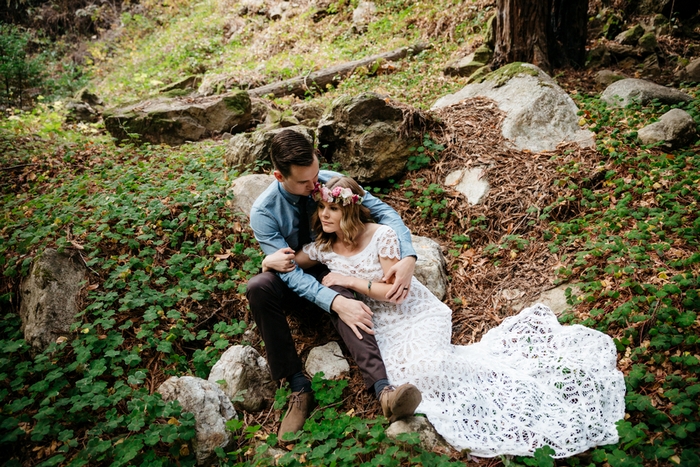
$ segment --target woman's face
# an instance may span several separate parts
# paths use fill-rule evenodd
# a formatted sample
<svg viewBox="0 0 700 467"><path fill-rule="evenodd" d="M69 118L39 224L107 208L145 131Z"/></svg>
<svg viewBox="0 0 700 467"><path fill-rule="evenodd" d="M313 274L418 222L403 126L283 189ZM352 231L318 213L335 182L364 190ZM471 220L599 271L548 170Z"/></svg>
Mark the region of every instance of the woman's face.
<svg viewBox="0 0 700 467"><path fill-rule="evenodd" d="M326 233L336 233L340 231L340 224L342 216L342 209L338 204L319 201L317 205L319 219L321 223L323 231Z"/></svg>

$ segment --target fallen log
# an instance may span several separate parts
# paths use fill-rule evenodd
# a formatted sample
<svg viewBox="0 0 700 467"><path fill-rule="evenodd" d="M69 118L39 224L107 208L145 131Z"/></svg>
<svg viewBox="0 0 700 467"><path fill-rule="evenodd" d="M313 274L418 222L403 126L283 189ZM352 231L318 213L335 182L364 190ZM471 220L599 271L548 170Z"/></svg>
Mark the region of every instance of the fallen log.
<svg viewBox="0 0 700 467"><path fill-rule="evenodd" d="M324 92L329 84L335 86L361 66L371 69L376 63L380 64L386 61L394 61L410 55L415 55L429 48L429 44L419 43L412 46L406 46L392 51L337 65L301 76L247 90L251 97L258 97L268 95L279 97L289 95L304 97L307 92Z"/></svg>

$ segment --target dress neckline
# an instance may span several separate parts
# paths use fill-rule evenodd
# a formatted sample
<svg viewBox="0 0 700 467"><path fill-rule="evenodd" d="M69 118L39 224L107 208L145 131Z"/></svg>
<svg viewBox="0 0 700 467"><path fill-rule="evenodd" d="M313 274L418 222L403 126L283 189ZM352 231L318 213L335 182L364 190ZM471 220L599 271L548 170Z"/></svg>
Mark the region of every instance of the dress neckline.
<svg viewBox="0 0 700 467"><path fill-rule="evenodd" d="M380 224L373 234L370 240L364 248L358 252L352 255L348 256L342 255L336 252L331 248L331 252L337 256L342 258L349 259L353 258L363 253L372 245L375 238L380 231L384 228L390 228L387 226Z"/></svg>

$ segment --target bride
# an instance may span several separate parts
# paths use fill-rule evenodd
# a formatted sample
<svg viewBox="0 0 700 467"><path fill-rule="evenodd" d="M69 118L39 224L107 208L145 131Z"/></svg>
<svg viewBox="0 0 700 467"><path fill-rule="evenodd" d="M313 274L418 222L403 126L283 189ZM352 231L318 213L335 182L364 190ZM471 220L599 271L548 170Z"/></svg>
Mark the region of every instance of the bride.
<svg viewBox="0 0 700 467"><path fill-rule="evenodd" d="M605 334L579 325L561 326L553 312L541 304L525 309L485 334L480 342L465 346L451 344L451 310L413 277L407 298L399 305L386 301L385 296L391 285L380 281L387 270L400 259L398 238L391 228L372 223L367 209L362 206L363 189L349 177L338 177L316 187L312 195L318 204L313 223L318 237L295 255L296 264L305 269L321 261L332 271L321 280L324 286L340 285L354 290L373 312L374 331L390 380L395 384L413 383L424 396L416 412L424 413L442 437L458 450L469 449L474 456L492 457L503 454L528 455L546 445L555 451L554 457L572 456L594 446L615 443L619 440L615 423L623 418L625 385L622 373L616 367L616 350L611 338ZM264 268L287 273L290 252L282 250L264 259Z"/></svg>

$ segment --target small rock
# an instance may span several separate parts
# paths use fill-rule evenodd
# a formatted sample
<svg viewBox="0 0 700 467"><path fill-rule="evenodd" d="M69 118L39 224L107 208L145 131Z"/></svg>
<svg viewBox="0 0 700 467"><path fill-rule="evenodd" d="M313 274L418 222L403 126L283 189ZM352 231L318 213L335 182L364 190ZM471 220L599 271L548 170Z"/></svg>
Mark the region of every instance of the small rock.
<svg viewBox="0 0 700 467"><path fill-rule="evenodd" d="M446 296L447 287L446 262L441 248L439 244L433 240L426 237L412 235L412 243L418 257L414 273L415 278L441 300Z"/></svg>
<svg viewBox="0 0 700 467"><path fill-rule="evenodd" d="M475 167L470 169L458 170L451 173L446 177L444 184L455 189L466 197L469 204L474 205L479 204L488 191L490 186L487 180L483 178L484 167Z"/></svg>
<svg viewBox="0 0 700 467"><path fill-rule="evenodd" d="M339 379L348 374L350 370L349 364L343 356L342 350L337 342L331 341L326 345L314 348L310 351L306 361L305 367L306 371L309 375L314 375L319 372L324 372L324 379Z"/></svg>
<svg viewBox="0 0 700 467"><path fill-rule="evenodd" d="M541 303L547 306L558 316L571 307L567 304L566 293L567 288L572 288L571 295L576 296L580 294L581 290L575 285L564 284L554 288L543 292L534 300L530 302L520 301L515 302L512 306L513 311L519 311L525 308L530 307L538 303Z"/></svg>
<svg viewBox="0 0 700 467"><path fill-rule="evenodd" d="M104 105L104 101L94 93L87 88L83 88L75 94L75 99L90 105L90 106L95 107Z"/></svg>
<svg viewBox="0 0 700 467"><path fill-rule="evenodd" d="M195 418L196 436L193 443L198 465L209 465L217 459L215 448L227 449L232 440L232 433L226 429L226 422L236 416L236 412L230 400L217 384L198 378L190 376L177 377L173 376L164 382L157 390L162 396L165 401L178 400L184 412L192 412Z"/></svg>
<svg viewBox="0 0 700 467"><path fill-rule="evenodd" d="M596 83L603 86L607 86L615 82L625 78L625 76L616 73L611 70L605 69L596 73L595 79Z"/></svg>
<svg viewBox="0 0 700 467"><path fill-rule="evenodd" d="M471 53L465 57L452 62L447 65L443 71L444 74L450 76L470 76L479 69L485 66L485 63L481 62L475 60L475 53Z"/></svg>
<svg viewBox="0 0 700 467"><path fill-rule="evenodd" d="M633 102L637 102L643 105L650 103L654 98L665 104L674 104L691 101L692 97L685 93L676 89L663 86L644 80L632 78L627 78L613 83L605 89L600 98L609 105L617 107L625 107Z"/></svg>
<svg viewBox="0 0 700 467"><path fill-rule="evenodd" d="M255 349L249 346L234 345L225 352L212 368L208 380L215 383L223 380L222 390L232 400L240 393L244 391L243 400L234 402L236 408L249 412L259 411L273 401L277 386L276 382L271 380L270 371L266 361Z"/></svg>
<svg viewBox="0 0 700 467"><path fill-rule="evenodd" d="M405 433L418 433L419 435L421 448L427 451L431 451L439 447L450 447L437 432L427 418L418 416L412 416L392 423L385 431L386 435L391 439L398 440L398 435Z"/></svg>
<svg viewBox="0 0 700 467"><path fill-rule="evenodd" d="M253 174L240 177L234 180L230 188L234 195L233 201L235 210L243 213L248 217L250 214L250 210L254 202L257 198L271 183L275 182L275 176L267 174Z"/></svg>
<svg viewBox="0 0 700 467"><path fill-rule="evenodd" d="M695 122L692 116L687 112L681 109L673 109L660 117L659 121L645 127L638 131L638 137L644 145L665 141L665 146L671 149L677 149L693 141L697 135Z"/></svg>
<svg viewBox="0 0 700 467"><path fill-rule="evenodd" d="M353 11L352 26L354 31L360 33L366 31L367 27L374 19L377 12L377 8L375 3L371 1L360 1L358 5Z"/></svg>
<svg viewBox="0 0 700 467"><path fill-rule="evenodd" d="M700 57L690 62L685 68L685 73L686 81L693 82L700 82Z"/></svg>
<svg viewBox="0 0 700 467"><path fill-rule="evenodd" d="M65 108L67 112L66 121L69 122L81 122L94 123L100 120L100 113L88 103L74 100L70 100L65 103Z"/></svg>
<svg viewBox="0 0 700 467"><path fill-rule="evenodd" d="M516 300L524 295L524 292L518 289L505 289L501 291L501 295L505 300L510 301Z"/></svg>
<svg viewBox="0 0 700 467"><path fill-rule="evenodd" d="M641 74L641 78L655 78L661 75L661 69L659 63L658 58L656 54L652 54L646 58L641 66L642 69Z"/></svg>

